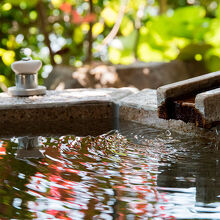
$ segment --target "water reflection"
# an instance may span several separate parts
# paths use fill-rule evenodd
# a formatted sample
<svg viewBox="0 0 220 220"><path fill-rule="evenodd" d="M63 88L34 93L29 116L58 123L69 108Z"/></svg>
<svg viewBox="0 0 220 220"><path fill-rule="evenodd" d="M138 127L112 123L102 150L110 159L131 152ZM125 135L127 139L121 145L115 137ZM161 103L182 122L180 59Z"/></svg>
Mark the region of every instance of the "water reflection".
<svg viewBox="0 0 220 220"><path fill-rule="evenodd" d="M146 147L145 149L156 158L158 171L156 184L159 192L165 195L167 201L164 205L164 209L169 213L179 219L220 219L220 167L219 160L220 156L219 143L214 140L210 141L203 139L186 137L161 130L160 132L156 129L151 129L142 125L138 125L132 129L128 128L122 130L121 133L129 138L133 142Z"/></svg>
<svg viewBox="0 0 220 220"><path fill-rule="evenodd" d="M21 137L17 138L18 140L18 147L16 159L20 159L34 158L37 159L45 157L43 155L37 147L39 146L38 139L38 137L32 137L24 136L26 137Z"/></svg>
<svg viewBox="0 0 220 220"><path fill-rule="evenodd" d="M202 140L190 140L183 137L174 137L154 129L145 128L140 134L131 135L126 137L116 132L112 132L107 135L80 137L72 136L50 137L24 137L16 139L0 141L0 218L33 219L94 219L173 219L177 218L192 219L218 219L219 201L219 167L218 160L220 152L209 143ZM44 157L38 157L34 154L18 154L20 150L32 151L34 149L44 153Z"/></svg>
<svg viewBox="0 0 220 220"><path fill-rule="evenodd" d="M165 187L171 187L172 189L179 188L187 188L196 187L196 193L195 198L198 205L202 205L207 206L206 204L211 203L220 202L220 165L219 161L220 151L213 149L213 147L210 143L209 147L204 150L200 149L194 149L194 153L192 150L187 153L183 153L182 148L178 153L178 150L175 154L176 157L171 160L169 158L169 163L163 163L164 159L160 162L164 165L159 167L159 173L157 182L158 186ZM204 145L200 147L205 147Z"/></svg>
<svg viewBox="0 0 220 220"><path fill-rule="evenodd" d="M2 148L1 152L5 152L4 154L1 154L0 165L0 218L7 219L19 218L24 219L30 219L34 214L29 210L27 203L27 199L29 201L34 201L35 197L31 195L27 192L26 184L29 183L29 178L37 172L37 168L29 163L28 167L26 162L21 160L16 160L15 157L17 149L17 144L13 142L7 141L0 141L1 145L4 150Z"/></svg>

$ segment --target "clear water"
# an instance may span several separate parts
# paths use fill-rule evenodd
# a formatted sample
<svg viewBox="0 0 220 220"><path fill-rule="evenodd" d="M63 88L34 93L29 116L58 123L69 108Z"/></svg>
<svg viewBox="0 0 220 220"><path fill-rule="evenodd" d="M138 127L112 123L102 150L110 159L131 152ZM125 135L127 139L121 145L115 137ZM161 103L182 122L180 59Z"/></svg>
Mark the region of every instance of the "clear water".
<svg viewBox="0 0 220 220"><path fill-rule="evenodd" d="M199 139L194 139L174 134L168 131L158 130L135 124L127 124L120 132L116 131L95 137L60 136L55 138L39 137L39 150L44 154L44 158L22 158L18 158L18 139L0 140L0 219L126 219L220 219L220 151L216 142Z"/></svg>

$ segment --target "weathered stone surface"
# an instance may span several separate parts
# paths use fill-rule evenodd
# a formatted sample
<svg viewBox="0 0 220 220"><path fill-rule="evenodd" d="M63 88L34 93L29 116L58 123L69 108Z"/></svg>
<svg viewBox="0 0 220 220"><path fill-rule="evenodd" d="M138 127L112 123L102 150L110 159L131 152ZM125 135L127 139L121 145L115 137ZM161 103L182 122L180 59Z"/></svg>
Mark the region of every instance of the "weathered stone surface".
<svg viewBox="0 0 220 220"><path fill-rule="evenodd" d="M156 90L146 89L136 94L131 95L124 98L120 100L119 115L121 120L126 120L140 123L159 128L167 129L173 131L180 133L189 135L208 136L212 137L216 135L214 131L196 127L193 123L186 123L182 121L178 120L171 120L173 119L168 120L160 119L157 113L157 99Z"/></svg>
<svg viewBox="0 0 220 220"><path fill-rule="evenodd" d="M62 134L72 134L81 135L96 134L108 131L117 127L118 117L122 120L126 120L144 124L158 128L169 129L169 130L190 135L207 136L211 137L215 135L215 131L198 128L193 124L175 120L166 120L158 118L157 111L157 99L156 90L148 89L143 90L137 93L137 90L129 88L124 88L120 89L80 89L60 91L48 91L47 96L41 96L18 98L9 97L6 93L0 93L0 136L6 136L15 135L15 131L18 136L29 135L37 136L43 133L49 135L57 133Z"/></svg>
<svg viewBox="0 0 220 220"><path fill-rule="evenodd" d="M198 77L163 86L157 89L158 114L160 118L169 119L180 119L186 122L191 122L196 124L196 126L207 128L214 126L216 122L220 121L220 114L217 113L219 108L218 103L214 104L219 100L219 89L214 89L220 86L220 71L212 73L208 74Z"/></svg>
<svg viewBox="0 0 220 220"><path fill-rule="evenodd" d="M1 122L0 125L0 138L10 138L15 136L20 137L29 136L33 137L38 136L46 136L50 137L66 135L70 135L85 136L89 135L96 136L101 134L106 133L116 128L118 124L118 118L105 118L99 119L95 118L73 119L66 120L66 117L64 116L61 121L56 120L52 121L43 121L44 118L37 118L36 121L21 121L17 120ZM102 114L99 116L101 117L104 115ZM93 109L96 110L98 109Z"/></svg>
<svg viewBox="0 0 220 220"><path fill-rule="evenodd" d="M51 136L53 134L64 134L89 135L87 134L96 135L106 132L114 128L115 120L117 109L114 103L124 97L133 93L137 92L137 89L131 88L122 88L118 89L112 88L107 89L79 89L60 91L47 91L47 95L43 96L19 97L12 97L5 93L0 93L0 136L11 136L16 135L18 136L47 134Z"/></svg>
<svg viewBox="0 0 220 220"><path fill-rule="evenodd" d="M80 104L80 105L85 104L89 104L104 102L111 102L122 98L133 93L137 92L138 90L134 88L119 88L121 89L111 88L106 89L76 89L60 91L48 90L44 96L17 97L13 97L6 93L0 93L0 109L4 110L7 109L17 109L22 108L20 109L42 108L46 108L70 106Z"/></svg>
<svg viewBox="0 0 220 220"><path fill-rule="evenodd" d="M110 88L108 89L80 89L60 91L47 91L47 95L43 96L19 97L12 97L5 93L0 93L0 135L7 136L18 134L23 135L39 134L42 132L45 134L57 133L54 131L59 131L60 134L65 134L74 132L74 134L89 134L88 130L90 130L90 134L96 134L100 131L106 131L106 129L113 129L114 121L114 117L116 117L117 109L114 101L120 100L122 98L137 91L137 89L131 88L122 88L120 89ZM98 123L101 119L102 123Z"/></svg>
<svg viewBox="0 0 220 220"><path fill-rule="evenodd" d="M137 107L142 108L148 110L155 111L157 108L157 103L156 90L150 89L145 89L137 93L127 96L119 101L120 104Z"/></svg>
<svg viewBox="0 0 220 220"><path fill-rule="evenodd" d="M203 116L204 119L209 123L211 123L220 122L220 88L216 89L201 93L196 96L195 102L195 106Z"/></svg>
<svg viewBox="0 0 220 220"><path fill-rule="evenodd" d="M32 108L26 108L28 107L23 108L11 109L0 109L0 123L15 122L21 122L19 123L27 122L46 121L48 122L53 121L62 121L86 119L94 119L94 120L98 119L113 118L114 116L114 106L112 102L108 102L103 100L103 101L92 102L88 103L84 102L82 103L78 103L61 106L45 107L41 107L34 108L32 105Z"/></svg>
<svg viewBox="0 0 220 220"><path fill-rule="evenodd" d="M173 98L191 93L193 93L206 89L218 86L220 85L220 71L216 72L215 72L201 76L192 78L191 79L185 80L167 85L161 87L157 89L157 99L159 107L162 103L164 103L167 98Z"/></svg>

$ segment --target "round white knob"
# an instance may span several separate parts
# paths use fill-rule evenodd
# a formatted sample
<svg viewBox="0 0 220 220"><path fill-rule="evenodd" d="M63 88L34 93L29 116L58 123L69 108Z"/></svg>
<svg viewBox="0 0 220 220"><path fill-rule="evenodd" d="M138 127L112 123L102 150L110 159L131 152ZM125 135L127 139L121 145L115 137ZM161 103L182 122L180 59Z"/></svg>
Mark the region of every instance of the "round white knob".
<svg viewBox="0 0 220 220"><path fill-rule="evenodd" d="M33 74L38 72L42 65L42 62L39 60L29 60L27 61L17 61L13 63L12 63L11 67L14 72L16 73L14 74Z"/></svg>

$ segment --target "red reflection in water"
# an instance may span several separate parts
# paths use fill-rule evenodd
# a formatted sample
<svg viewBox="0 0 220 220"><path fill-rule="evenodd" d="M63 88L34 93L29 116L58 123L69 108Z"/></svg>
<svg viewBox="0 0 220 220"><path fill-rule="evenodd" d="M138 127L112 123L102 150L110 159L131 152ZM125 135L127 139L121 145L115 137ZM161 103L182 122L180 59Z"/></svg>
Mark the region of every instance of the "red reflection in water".
<svg viewBox="0 0 220 220"><path fill-rule="evenodd" d="M0 155L6 155L6 148L7 144L4 142L0 140ZM0 159L2 159L4 158L0 156Z"/></svg>
<svg viewBox="0 0 220 220"><path fill-rule="evenodd" d="M102 146L107 143L105 137L93 139L92 143L84 145L84 152L82 149L83 138L78 139L78 142L67 137L63 137L56 142L56 146L48 144L45 148L46 160L41 162L43 174L39 172L32 176L30 182L27 186L33 194L42 201L35 201L33 209L33 202L31 209L37 211L43 212L49 215L52 215L59 219L73 219L74 211L79 215L83 216L88 219L87 215L89 216L96 215L97 217L106 210L106 204L113 198L108 194L104 194L98 182L100 177L104 178L110 176L109 181L116 182L110 187L114 192L114 196L117 200L118 205L114 208L117 214L117 219L126 219L126 214L131 213L144 218L149 217L157 217L163 219L174 219L174 217L166 214L166 206L162 204L169 202L165 197L165 193L160 193L157 189L157 175L155 174L158 170L156 165L149 165L144 163L140 165L136 163L136 159L129 158L128 156L121 157L119 164L121 166L116 171L121 174L114 179L108 167L116 161L101 162L97 167L97 161L93 159L96 155L91 153L94 150L99 152L102 156L108 154L109 149ZM65 158L69 155L77 158L74 164ZM111 144L115 144L114 141L115 136L108 140ZM83 170L74 169L74 165L81 166ZM132 166L139 166L141 170L134 170ZM88 179L85 183L83 178ZM44 202L45 206L39 203ZM92 145L94 149L89 149ZM65 150L61 149L65 146ZM126 207L122 204L126 203Z"/></svg>
<svg viewBox="0 0 220 220"><path fill-rule="evenodd" d="M125 172L123 171L120 173L124 173L123 179L125 180L126 184L124 185L117 185L112 187L117 191L117 197L119 200L126 201L127 198L126 195L129 191L136 194L136 199L129 201L128 202L130 210L130 211L136 215L140 216L153 217L170 218L172 217L164 213L166 213L165 206L157 205L167 202L167 201L162 193L158 192L156 188L156 183L157 177L155 176L147 175L146 176L147 170L145 170L146 173L142 173L140 177L138 174L138 181L136 178L134 181L135 176L130 173L128 172L130 171ZM145 183L152 183L149 185L144 185L142 184L147 184ZM136 183L140 183L137 186ZM151 204L155 203L155 205Z"/></svg>
<svg viewBox="0 0 220 220"><path fill-rule="evenodd" d="M47 211L46 212L46 213L52 215L56 218L59 219L67 220L71 220L74 218L67 217L65 212L61 211L53 210L49 210Z"/></svg>

